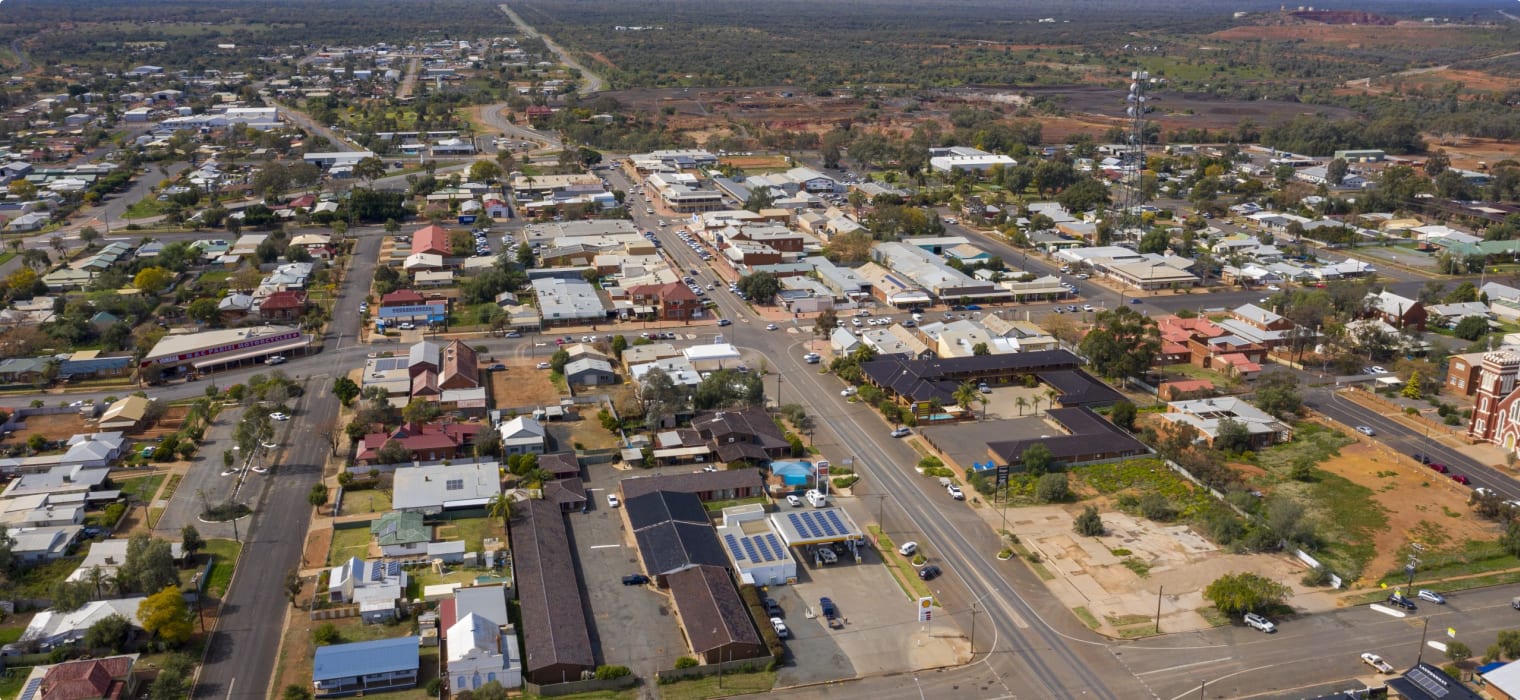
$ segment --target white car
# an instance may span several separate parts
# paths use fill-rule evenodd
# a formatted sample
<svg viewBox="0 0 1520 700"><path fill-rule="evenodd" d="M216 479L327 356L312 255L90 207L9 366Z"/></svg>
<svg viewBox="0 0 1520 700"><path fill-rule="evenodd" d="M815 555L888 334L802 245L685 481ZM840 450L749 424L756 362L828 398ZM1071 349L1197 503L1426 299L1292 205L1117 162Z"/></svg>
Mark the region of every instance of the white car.
<svg viewBox="0 0 1520 700"><path fill-rule="evenodd" d="M1270 291L1281 291L1281 287L1277 285L1268 285L1267 289Z"/></svg>
<svg viewBox="0 0 1520 700"><path fill-rule="evenodd" d="M609 493L606 497L609 507L614 508L619 507L620 503L618 498L615 494Z"/></svg>
<svg viewBox="0 0 1520 700"><path fill-rule="evenodd" d="M787 503L792 507L802 507L803 503L801 499L794 494L787 494L786 499Z"/></svg>
<svg viewBox="0 0 1520 700"><path fill-rule="evenodd" d="M1434 591L1427 589L1420 589L1417 593L1417 598L1433 603L1444 605L1447 601L1442 595Z"/></svg>
<svg viewBox="0 0 1520 700"><path fill-rule="evenodd" d="M1359 432L1365 435L1370 437L1375 435L1375 431L1368 426L1357 426L1356 429Z"/></svg>
<svg viewBox="0 0 1520 700"><path fill-rule="evenodd" d="M410 322L401 322L397 327L401 330L414 330L416 327L414 323Z"/></svg>
<svg viewBox="0 0 1520 700"><path fill-rule="evenodd" d="M552 365L548 362L541 362L536 365L536 369L543 370L547 369L551 369Z"/></svg>
<svg viewBox="0 0 1520 700"><path fill-rule="evenodd" d="M809 353L803 356L804 361L809 364L818 364L821 360L821 356L816 353Z"/></svg>
<svg viewBox="0 0 1520 700"><path fill-rule="evenodd" d="M848 387L840 392L840 395L847 398L855 395L859 392L856 388L852 387Z"/></svg>
<svg viewBox="0 0 1520 700"><path fill-rule="evenodd" d="M1378 655L1373 653L1368 652L1361 654L1361 658L1364 662L1375 669L1380 673L1388 674L1394 672L1394 668Z"/></svg>
<svg viewBox="0 0 1520 700"><path fill-rule="evenodd" d="M903 556L908 557L913 556L918 550L918 544L914 541L906 541L898 547L898 553Z"/></svg>
<svg viewBox="0 0 1520 700"><path fill-rule="evenodd" d="M274 412L269 415L270 419L277 421L287 421L291 418L288 414L281 412Z"/></svg>
<svg viewBox="0 0 1520 700"><path fill-rule="evenodd" d="M954 500L965 500L965 494L959 486L953 484L947 487L947 491Z"/></svg>
<svg viewBox="0 0 1520 700"><path fill-rule="evenodd" d="M1243 620L1246 625L1263 632L1268 633L1273 633L1276 629L1275 624L1269 619L1261 615L1254 613L1245 613Z"/></svg>
<svg viewBox="0 0 1520 700"><path fill-rule="evenodd" d="M282 364L288 361L286 357L278 355L268 357L265 361L265 364L270 366Z"/></svg>
<svg viewBox="0 0 1520 700"><path fill-rule="evenodd" d="M907 436L911 434L911 430L904 426L900 426L891 431L890 435L894 438L899 438Z"/></svg>
<svg viewBox="0 0 1520 700"><path fill-rule="evenodd" d="M778 325L774 323L771 323L766 326L766 330L771 331L775 331L779 329Z"/></svg>
<svg viewBox="0 0 1520 700"><path fill-rule="evenodd" d="M783 620L778 617L771 617L769 620L779 639L789 639L789 630Z"/></svg>

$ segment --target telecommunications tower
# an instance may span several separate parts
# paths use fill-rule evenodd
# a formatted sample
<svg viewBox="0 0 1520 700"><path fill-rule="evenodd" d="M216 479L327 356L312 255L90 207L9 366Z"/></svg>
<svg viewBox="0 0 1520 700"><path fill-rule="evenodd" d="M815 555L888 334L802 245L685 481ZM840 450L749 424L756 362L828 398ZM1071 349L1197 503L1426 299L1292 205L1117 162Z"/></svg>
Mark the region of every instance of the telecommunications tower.
<svg viewBox="0 0 1520 700"><path fill-rule="evenodd" d="M1128 140L1129 150L1123 157L1124 189L1121 200L1122 212L1120 219L1121 226L1126 229L1138 227L1138 208L1143 202L1141 194L1141 173L1146 169L1145 146L1145 121L1147 98L1145 91L1150 77L1148 71L1133 71L1126 98L1126 112L1129 122L1126 136Z"/></svg>

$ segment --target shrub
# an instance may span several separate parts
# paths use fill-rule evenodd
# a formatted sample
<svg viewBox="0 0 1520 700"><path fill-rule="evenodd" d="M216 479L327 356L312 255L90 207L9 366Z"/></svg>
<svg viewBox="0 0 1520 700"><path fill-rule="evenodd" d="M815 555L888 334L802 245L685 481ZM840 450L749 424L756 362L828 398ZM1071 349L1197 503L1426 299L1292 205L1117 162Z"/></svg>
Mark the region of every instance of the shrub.
<svg viewBox="0 0 1520 700"><path fill-rule="evenodd" d="M698 660L692 657L686 656L682 656L675 661L674 667L677 669L683 669L695 667L699 665Z"/></svg>
<svg viewBox="0 0 1520 700"><path fill-rule="evenodd" d="M314 629L312 634L314 642L319 645L329 645L341 641L341 635L335 626L331 622L326 622Z"/></svg>
<svg viewBox="0 0 1520 700"><path fill-rule="evenodd" d="M1100 536L1105 533L1105 528L1097 509L1093 506L1089 506L1074 520L1074 530L1081 535L1093 537Z"/></svg>
<svg viewBox="0 0 1520 700"><path fill-rule="evenodd" d="M615 679L631 675L631 671L627 666L615 665L604 665L598 667L595 671L595 679L602 680Z"/></svg>
<svg viewBox="0 0 1520 700"><path fill-rule="evenodd" d="M438 697L442 687L442 680L439 678L434 677L434 678L429 679L425 687L427 696L430 697Z"/></svg>
<svg viewBox="0 0 1520 700"><path fill-rule="evenodd" d="M1036 486L1036 498L1040 501L1046 503L1052 503L1065 501L1071 496L1067 474L1063 472L1045 474L1039 477Z"/></svg>
<svg viewBox="0 0 1520 700"><path fill-rule="evenodd" d="M1307 571L1301 579L1301 583L1306 586L1318 587L1330 585L1331 575L1329 571L1322 566L1318 566Z"/></svg>
<svg viewBox="0 0 1520 700"><path fill-rule="evenodd" d="M1141 498L1138 505L1140 513L1148 519L1159 522L1167 522L1173 520L1177 515L1177 510L1166 497L1158 493L1150 493Z"/></svg>

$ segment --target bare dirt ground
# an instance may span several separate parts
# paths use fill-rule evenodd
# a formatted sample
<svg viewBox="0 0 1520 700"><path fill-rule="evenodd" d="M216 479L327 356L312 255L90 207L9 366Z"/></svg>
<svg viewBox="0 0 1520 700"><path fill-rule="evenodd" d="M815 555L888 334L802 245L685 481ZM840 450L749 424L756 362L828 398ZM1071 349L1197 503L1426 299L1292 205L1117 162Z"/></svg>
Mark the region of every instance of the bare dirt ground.
<svg viewBox="0 0 1520 700"><path fill-rule="evenodd" d="M333 536L333 531L331 527L322 527L310 531L308 535L302 561L301 568L321 567L325 564Z"/></svg>
<svg viewBox="0 0 1520 700"><path fill-rule="evenodd" d="M1481 161L1491 167L1499 162L1508 159L1520 159L1520 143L1455 136L1428 134L1425 137L1431 149L1445 149L1453 167L1465 169L1477 169Z"/></svg>
<svg viewBox="0 0 1520 700"><path fill-rule="evenodd" d="M1336 474L1375 491L1374 499L1386 512L1389 524L1375 536L1376 554L1365 568L1364 580L1373 580L1403 565L1403 547L1411 541L1419 541L1431 549L1459 548L1470 539L1490 540L1499 534L1498 525L1480 519L1468 505L1469 491L1439 474L1416 466L1413 460L1396 456L1363 442L1341 448L1339 455L1318 465L1320 469Z"/></svg>
<svg viewBox="0 0 1520 700"><path fill-rule="evenodd" d="M742 169L784 169L790 166L785 157L780 155L756 155L754 156L729 156L722 158L720 162Z"/></svg>
<svg viewBox="0 0 1520 700"><path fill-rule="evenodd" d="M557 402L565 394L558 390L550 380L550 371L535 369L536 362L547 360L546 356L537 359L529 358L525 360L503 361L509 368L505 371L490 372L490 384L495 406L502 407L540 406Z"/></svg>
<svg viewBox="0 0 1520 700"><path fill-rule="evenodd" d="M1468 28L1457 25L1429 25L1418 22L1401 22L1392 26L1358 25L1332 25L1308 22L1290 22L1284 24L1239 26L1209 34L1206 38L1222 41L1253 41L1300 42L1307 44L1326 44L1353 48L1382 46L1402 48L1425 48L1445 46L1460 39L1461 33Z"/></svg>
<svg viewBox="0 0 1520 700"><path fill-rule="evenodd" d="M67 413L65 414L41 415L27 417L24 422L24 428L13 433L0 444L24 444L31 435L38 434L49 440L65 440L76 434L87 432L87 423L79 413Z"/></svg>

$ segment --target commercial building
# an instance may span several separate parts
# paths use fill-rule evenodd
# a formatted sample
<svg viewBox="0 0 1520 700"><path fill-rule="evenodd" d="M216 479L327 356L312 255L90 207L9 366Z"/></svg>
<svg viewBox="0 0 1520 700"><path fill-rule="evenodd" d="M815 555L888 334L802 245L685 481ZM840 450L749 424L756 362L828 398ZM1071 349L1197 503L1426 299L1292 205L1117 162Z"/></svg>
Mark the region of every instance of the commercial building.
<svg viewBox="0 0 1520 700"><path fill-rule="evenodd" d="M993 442L987 444L988 455L996 462L1016 466L1021 465L1025 450L1036 444L1044 445L1058 463L1070 465L1148 454L1149 449L1132 436L1085 407L1048 409L1046 413L1048 420L1058 424L1069 433L1061 436Z"/></svg>
<svg viewBox="0 0 1520 700"><path fill-rule="evenodd" d="M511 528L511 542L524 636L523 671L525 680L540 684L548 684L579 680L581 673L595 669L595 660L578 581L563 515L557 506L544 500L528 500L523 509L522 519Z"/></svg>
<svg viewBox="0 0 1520 700"><path fill-rule="evenodd" d="M268 325L252 327L167 335L141 359L140 367L156 365L169 372L191 369L200 370L260 362L270 356L306 352L312 340L311 336L302 334L298 328Z"/></svg>
<svg viewBox="0 0 1520 700"><path fill-rule="evenodd" d="M760 504L728 507L723 510L722 524L716 528L717 535L724 545L732 566L741 583L760 586L783 585L797 580L797 563L766 516L764 506Z"/></svg>
<svg viewBox="0 0 1520 700"><path fill-rule="evenodd" d="M544 326L583 324L606 320L610 312L595 286L581 279L540 278L531 281L538 303Z"/></svg>

